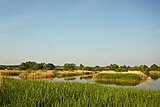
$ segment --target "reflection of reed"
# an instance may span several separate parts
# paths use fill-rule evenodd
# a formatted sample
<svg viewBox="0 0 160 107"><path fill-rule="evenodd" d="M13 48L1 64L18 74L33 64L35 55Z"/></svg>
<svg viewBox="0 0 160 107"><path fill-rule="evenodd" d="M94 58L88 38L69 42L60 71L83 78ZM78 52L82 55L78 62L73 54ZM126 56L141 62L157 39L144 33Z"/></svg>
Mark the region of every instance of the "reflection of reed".
<svg viewBox="0 0 160 107"><path fill-rule="evenodd" d="M64 78L64 80L75 80L77 78L73 77L68 77Z"/></svg>
<svg viewBox="0 0 160 107"><path fill-rule="evenodd" d="M90 75L94 73L91 71L86 71L78 70L76 71L60 71L57 73L58 77L64 77L77 76L86 75Z"/></svg>
<svg viewBox="0 0 160 107"><path fill-rule="evenodd" d="M80 79L90 79L94 76L92 75L84 75L80 76Z"/></svg>
<svg viewBox="0 0 160 107"><path fill-rule="evenodd" d="M53 80L53 78L26 78L29 80L42 80L46 81Z"/></svg>
<svg viewBox="0 0 160 107"><path fill-rule="evenodd" d="M157 80L159 77L160 79L160 75L152 74L148 75L152 78L150 79Z"/></svg>
<svg viewBox="0 0 160 107"><path fill-rule="evenodd" d="M124 80L126 81L118 79L106 79L104 80L96 80L95 82L102 84L113 84L121 86L135 86L141 83L140 82L140 81L135 80L129 81Z"/></svg>

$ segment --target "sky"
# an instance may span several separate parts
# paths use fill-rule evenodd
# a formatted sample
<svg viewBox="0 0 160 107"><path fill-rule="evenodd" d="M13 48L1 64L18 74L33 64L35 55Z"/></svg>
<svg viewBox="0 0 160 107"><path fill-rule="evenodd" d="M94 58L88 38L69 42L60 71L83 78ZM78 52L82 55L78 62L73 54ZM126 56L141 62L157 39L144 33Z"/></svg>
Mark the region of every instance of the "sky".
<svg viewBox="0 0 160 107"><path fill-rule="evenodd" d="M97 65L105 66L110 64L115 63L119 65L139 65L143 64L150 65L154 63L160 65L160 0L0 0L0 64L13 64L13 65L28 61L44 62L48 63L50 62L56 65L62 65L65 63L71 63L88 65L92 66Z"/></svg>

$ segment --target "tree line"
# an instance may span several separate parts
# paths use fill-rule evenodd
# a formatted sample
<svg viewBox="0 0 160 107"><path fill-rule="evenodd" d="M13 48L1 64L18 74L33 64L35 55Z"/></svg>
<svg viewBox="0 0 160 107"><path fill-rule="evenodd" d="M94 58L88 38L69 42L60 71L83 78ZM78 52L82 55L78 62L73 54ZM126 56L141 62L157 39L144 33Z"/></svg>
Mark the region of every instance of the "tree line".
<svg viewBox="0 0 160 107"><path fill-rule="evenodd" d="M47 63L39 63L32 61L28 61L26 62L22 62L19 66L15 65L17 66L8 66L0 65L0 70L9 69L16 69L14 68L21 70L55 70L53 69L58 70L64 70L69 71L80 70L97 71L109 70L113 70L119 72L132 71L143 71L141 72L146 71L160 71L160 66L159 66L156 64L152 64L150 67L146 65L134 66L125 66L127 65L120 66L116 64L111 64L103 67L97 66L92 67L90 66L85 66L82 64L81 63L78 67L76 64L72 63L66 63L62 66L55 66L55 65L51 63L45 64Z"/></svg>
<svg viewBox="0 0 160 107"><path fill-rule="evenodd" d="M120 66L116 64L111 64L107 66L104 67L96 66L95 67L85 66L82 64L78 65L80 66L76 66L76 64L72 63L72 64L66 63L68 64L64 64L63 68L65 69L63 70L81 70L96 71L111 70L118 71L116 72L121 72L130 71L128 70L133 71L160 71L160 66L156 65L158 64L152 64L149 68L147 65L133 66L134 67L123 65L124 66Z"/></svg>
<svg viewBox="0 0 160 107"><path fill-rule="evenodd" d="M45 64L47 63L38 63L31 61L27 61L29 62L22 62L19 67L20 70L29 70L27 69L34 70L51 70L55 69L55 66L51 63Z"/></svg>

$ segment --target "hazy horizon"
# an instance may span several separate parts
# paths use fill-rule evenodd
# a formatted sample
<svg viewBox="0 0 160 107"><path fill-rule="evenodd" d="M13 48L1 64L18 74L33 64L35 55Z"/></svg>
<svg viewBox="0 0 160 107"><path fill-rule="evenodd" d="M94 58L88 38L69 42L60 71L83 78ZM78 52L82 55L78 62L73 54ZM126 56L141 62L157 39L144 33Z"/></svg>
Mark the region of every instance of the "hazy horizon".
<svg viewBox="0 0 160 107"><path fill-rule="evenodd" d="M50 62L56 65L62 65L65 63L74 63L77 65L81 64L93 66L96 65L105 66L109 64L128 65L139 65L144 64L149 66L153 64L157 64L160 65L160 1L158 0L0 0L0 65L5 64L14 65L19 64L26 61L32 61L49 63Z"/></svg>
<svg viewBox="0 0 160 107"><path fill-rule="evenodd" d="M103 67L110 66L110 64L117 64L119 66L123 66L124 65L133 67L136 66L145 65L149 67L154 64L158 65L160 68L160 65L156 63L148 64L137 64L139 65L135 64L131 65L125 64L120 64L114 63L102 64L104 65L100 64L102 65L98 64L92 65L88 64L86 65L82 63L77 63L79 64L72 62L66 62L62 64L56 64L53 62L38 62L34 61L32 62L41 63L47 63L45 64L51 63L55 65L56 66L64 66L64 64L69 63L69 64L73 63L77 65L75 66L80 66L80 64L85 65L83 66L88 66L93 67L98 66ZM23 62L28 62L26 61L22 61L21 63L15 64L0 64L0 65L5 66L15 66L19 65ZM29 60L28 59L28 61L29 61Z"/></svg>

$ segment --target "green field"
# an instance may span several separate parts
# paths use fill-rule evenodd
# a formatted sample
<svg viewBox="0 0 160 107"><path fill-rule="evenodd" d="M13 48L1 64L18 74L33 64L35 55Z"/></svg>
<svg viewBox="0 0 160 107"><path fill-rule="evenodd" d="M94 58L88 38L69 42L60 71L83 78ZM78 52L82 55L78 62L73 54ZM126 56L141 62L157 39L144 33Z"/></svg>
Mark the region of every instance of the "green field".
<svg viewBox="0 0 160 107"><path fill-rule="evenodd" d="M42 107L46 106L51 107L122 107L120 106L127 107L160 107L160 91L155 91L138 89L122 88L114 88L93 84L80 83L58 82L37 81L25 80L20 80L5 78L3 78L0 91L0 106L5 107L22 107L20 106L27 107Z"/></svg>

